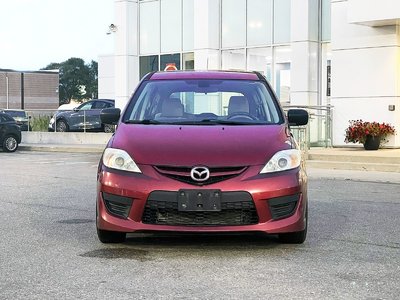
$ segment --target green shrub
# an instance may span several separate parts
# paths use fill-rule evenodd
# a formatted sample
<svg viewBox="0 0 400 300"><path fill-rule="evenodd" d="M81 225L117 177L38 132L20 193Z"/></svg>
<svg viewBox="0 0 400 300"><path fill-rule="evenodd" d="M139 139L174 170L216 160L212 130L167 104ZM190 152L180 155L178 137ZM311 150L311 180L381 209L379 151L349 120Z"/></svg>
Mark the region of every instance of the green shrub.
<svg viewBox="0 0 400 300"><path fill-rule="evenodd" d="M40 116L32 116L32 118L30 120L30 124L32 128L32 131L48 131L48 125L51 117L49 116L44 116L38 115Z"/></svg>

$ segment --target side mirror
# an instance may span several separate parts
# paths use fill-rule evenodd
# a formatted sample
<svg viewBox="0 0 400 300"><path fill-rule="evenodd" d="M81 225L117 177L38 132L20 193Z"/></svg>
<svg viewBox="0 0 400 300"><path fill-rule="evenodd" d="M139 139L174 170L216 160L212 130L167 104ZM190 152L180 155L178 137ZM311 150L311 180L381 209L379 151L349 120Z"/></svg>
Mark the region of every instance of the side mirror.
<svg viewBox="0 0 400 300"><path fill-rule="evenodd" d="M104 110L103 108L100 114L100 118L102 123L107 124L113 125L117 125L118 122L120 117L121 111L119 108L105 108Z"/></svg>
<svg viewBox="0 0 400 300"><path fill-rule="evenodd" d="M307 111L303 109L290 109L287 114L288 118L289 125L298 126L305 125L307 124L309 119L309 115Z"/></svg>
<svg viewBox="0 0 400 300"><path fill-rule="evenodd" d="M80 110L76 107L72 109L74 110L73 111L77 112L78 111Z"/></svg>

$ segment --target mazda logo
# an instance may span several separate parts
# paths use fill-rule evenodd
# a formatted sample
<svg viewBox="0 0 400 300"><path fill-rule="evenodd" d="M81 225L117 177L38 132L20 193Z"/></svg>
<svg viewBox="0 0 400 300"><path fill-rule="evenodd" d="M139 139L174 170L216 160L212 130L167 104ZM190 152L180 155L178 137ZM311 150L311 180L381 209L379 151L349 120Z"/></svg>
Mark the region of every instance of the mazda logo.
<svg viewBox="0 0 400 300"><path fill-rule="evenodd" d="M190 173L191 178L195 181L199 182L203 182L210 178L210 172L208 168L207 167L203 167L197 166L199 167L193 167Z"/></svg>

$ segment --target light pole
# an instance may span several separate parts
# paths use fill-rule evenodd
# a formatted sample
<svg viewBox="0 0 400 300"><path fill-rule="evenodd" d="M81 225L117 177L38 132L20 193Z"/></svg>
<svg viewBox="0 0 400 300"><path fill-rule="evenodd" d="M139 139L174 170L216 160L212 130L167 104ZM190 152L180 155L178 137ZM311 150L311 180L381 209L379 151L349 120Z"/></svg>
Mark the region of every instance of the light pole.
<svg viewBox="0 0 400 300"><path fill-rule="evenodd" d="M9 82L8 73L6 73L6 108L9 109Z"/></svg>

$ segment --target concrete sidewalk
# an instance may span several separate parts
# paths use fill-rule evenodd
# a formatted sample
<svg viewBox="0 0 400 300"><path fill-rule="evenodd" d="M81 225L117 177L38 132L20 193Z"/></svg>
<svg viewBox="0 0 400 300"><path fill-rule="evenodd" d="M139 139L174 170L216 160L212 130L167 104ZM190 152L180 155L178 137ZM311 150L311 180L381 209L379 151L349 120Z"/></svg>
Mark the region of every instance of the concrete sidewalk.
<svg viewBox="0 0 400 300"><path fill-rule="evenodd" d="M353 148L312 148L308 154L308 167L327 169L347 170L370 171L378 171L385 172L400 173L400 149L381 149L374 151L368 151L361 147Z"/></svg>
<svg viewBox="0 0 400 300"><path fill-rule="evenodd" d="M106 145L100 144L45 144L25 143L21 143L18 149L24 151L33 151L56 152L67 152L88 153L102 153Z"/></svg>

